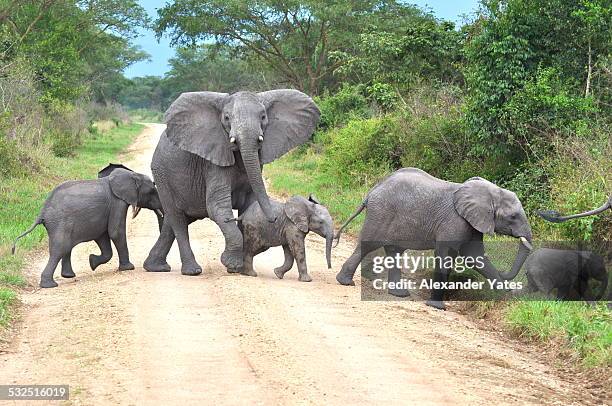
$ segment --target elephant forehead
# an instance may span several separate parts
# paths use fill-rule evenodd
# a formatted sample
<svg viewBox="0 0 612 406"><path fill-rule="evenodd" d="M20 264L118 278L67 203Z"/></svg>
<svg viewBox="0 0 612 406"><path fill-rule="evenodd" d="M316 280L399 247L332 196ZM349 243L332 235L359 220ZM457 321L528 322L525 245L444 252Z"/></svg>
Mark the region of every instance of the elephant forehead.
<svg viewBox="0 0 612 406"><path fill-rule="evenodd" d="M259 99L257 95L251 92L239 92L232 95L233 108L235 109L238 107L248 108L248 107L261 109L263 106L262 102Z"/></svg>

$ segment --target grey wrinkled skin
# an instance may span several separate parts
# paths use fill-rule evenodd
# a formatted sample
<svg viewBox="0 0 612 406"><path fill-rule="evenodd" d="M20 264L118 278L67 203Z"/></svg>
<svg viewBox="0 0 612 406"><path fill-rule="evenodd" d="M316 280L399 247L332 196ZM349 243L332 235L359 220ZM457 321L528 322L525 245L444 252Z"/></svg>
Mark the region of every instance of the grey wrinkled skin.
<svg viewBox="0 0 612 406"><path fill-rule="evenodd" d="M501 274L485 256L485 268L479 270L487 279L500 281L514 279L529 254L532 237L531 229L521 203L515 194L499 187L484 179L476 177L468 180L462 184L449 182L436 178L417 168L405 168L394 172L375 186L355 213L341 228L335 238L339 238L342 229L366 207L367 213L358 244L353 253L343 265L336 278L342 285L352 285L355 271L363 257L374 250L383 247L388 255L394 255L407 249L420 250L434 249L435 255L440 257L471 256L484 256L483 234L496 233L526 239L525 243L519 243L519 249L511 270ZM443 290L434 289L427 304L444 310ZM447 281L450 270L443 267L435 270L434 281ZM397 281L400 277L400 270L392 268L389 272L389 281ZM399 296L408 296L407 290L390 290L389 293ZM367 242L368 252L362 250L362 242Z"/></svg>
<svg viewBox="0 0 612 406"><path fill-rule="evenodd" d="M275 223L268 222L265 215L257 202L251 205L240 218L241 226L244 237L244 264L243 273L250 276L258 276L253 267L253 257L271 247L279 246L283 247L285 259L281 267L275 268L274 272L280 280L292 267L295 260L297 264L300 281L307 282L313 281L307 270L304 240L308 232L312 231L326 239L326 254L328 266L331 269L331 246L333 238L333 221L326 207L313 200L298 196L293 196L285 204L272 200L270 201L274 215L278 217Z"/></svg>
<svg viewBox="0 0 612 406"><path fill-rule="evenodd" d="M223 93L207 92L184 93L171 105L165 115L167 129L162 135L154 154L151 167L164 209L164 222L160 236L143 265L147 271L158 272L171 271L166 258L175 237L178 243L182 265L181 272L186 275L199 275L202 270L195 258L189 243L188 225L197 219L210 218L220 227L225 239L225 249L221 256L221 262L231 272L243 268L243 238L237 224L225 220L233 218L232 209L237 209L240 216L255 200L259 203L269 222L276 221L262 178L262 167L310 138L319 120L320 112L310 97L296 90L273 90L259 93L239 92L231 95Z"/></svg>
<svg viewBox="0 0 612 406"><path fill-rule="evenodd" d="M557 211L553 210L548 210L538 211L539 215L546 220L551 222L558 223L564 222L568 220L588 216L597 215L607 210L612 209L612 195L610 195L607 202L598 208L592 210L577 214L564 216Z"/></svg>
<svg viewBox="0 0 612 406"><path fill-rule="evenodd" d="M44 288L57 287L53 277L57 265L61 260L61 275L67 279L75 276L71 263L71 251L78 243L95 240L100 249L101 255L89 255L90 269L95 270L99 265L108 262L112 257L111 241L115 244L119 257L119 270L134 270L134 265L130 262L126 236L126 218L128 207L131 206L159 211L162 206L156 189L151 179L144 175L123 169L115 169L110 175L94 180L68 181L57 186L50 194L33 226L15 241L29 233L39 224L43 224L49 236L49 260L41 275L40 286Z"/></svg>
<svg viewBox="0 0 612 406"><path fill-rule="evenodd" d="M527 292L540 292L550 297L556 288L556 298L560 300L576 300L595 301L603 298L608 286L608 275L603 258L599 255L590 251L567 250L546 248L542 248L534 251L525 262L525 270L528 281ZM591 278L599 282L599 290L595 293L589 282Z"/></svg>

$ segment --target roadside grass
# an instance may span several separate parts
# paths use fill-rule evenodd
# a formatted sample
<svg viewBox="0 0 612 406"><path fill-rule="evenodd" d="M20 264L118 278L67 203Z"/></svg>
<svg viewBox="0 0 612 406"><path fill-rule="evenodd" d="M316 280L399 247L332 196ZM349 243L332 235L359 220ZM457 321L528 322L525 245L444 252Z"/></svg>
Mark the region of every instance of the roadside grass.
<svg viewBox="0 0 612 406"><path fill-rule="evenodd" d="M605 366L612 367L612 315L605 302L591 307L582 302L536 301L524 301L511 303L505 311L505 321L515 334L540 342L562 340L571 348L587 367Z"/></svg>
<svg viewBox="0 0 612 406"><path fill-rule="evenodd" d="M6 324L10 319L9 307L17 297L14 289L25 285L26 281L21 273L27 251L41 246L46 240L46 232L43 226L39 226L26 237L20 240L17 246L16 255L10 255L11 247L15 238L31 226L38 215L44 201L51 190L61 182L73 179L95 178L99 170L110 162L116 161L117 155L128 146L144 127L140 124L127 124L107 131L93 134L85 139L82 146L78 148L74 156L62 158L50 156L40 172L16 177L0 178L0 250L0 325Z"/></svg>
<svg viewBox="0 0 612 406"><path fill-rule="evenodd" d="M491 311L501 313L500 320L495 322L502 323L511 333L546 345L551 342L562 342L565 348L573 352L585 367L604 367L612 365L612 317L610 311L603 302L592 308L580 302L533 301L510 302L488 301L483 297L484 301L476 302L466 310L470 315L480 317ZM324 156L316 151L316 147L303 147L270 164L265 166L265 175L272 191L284 198L297 194L308 196L311 192L328 208L334 219L336 228L346 221L360 204L372 185L342 185L326 172L322 166ZM509 269L514 259L516 240L508 237L494 236L486 238L487 250L499 269ZM361 229L365 215L361 213L345 231L355 234ZM470 276L475 280L481 277L474 272L467 272L462 278ZM523 272L517 276L516 281L527 282ZM548 240L558 240L558 235L553 233L547 236Z"/></svg>
<svg viewBox="0 0 612 406"><path fill-rule="evenodd" d="M163 122L163 112L158 111L144 108L134 109L127 112L130 117L132 121L146 122L155 123L159 123Z"/></svg>

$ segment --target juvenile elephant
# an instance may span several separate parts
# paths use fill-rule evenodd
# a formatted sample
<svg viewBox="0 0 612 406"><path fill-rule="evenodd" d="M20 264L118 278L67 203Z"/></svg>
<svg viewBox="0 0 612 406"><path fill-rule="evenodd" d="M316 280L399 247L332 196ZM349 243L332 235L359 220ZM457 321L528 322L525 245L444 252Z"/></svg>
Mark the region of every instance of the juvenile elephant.
<svg viewBox="0 0 612 406"><path fill-rule="evenodd" d="M112 257L111 239L119 254L119 270L132 270L135 266L130 262L126 238L126 216L129 205L134 207L133 218L137 215L142 207L153 210L161 217L161 205L157 191L151 179L144 175L122 168L113 170L108 176L93 180L70 181L62 183L53 190L45 202L38 217L32 226L15 240L13 251L18 240L29 233L39 224L43 224L49 236L49 260L41 275L40 287L49 288L58 286L53 277L56 267L61 259L61 277L70 278L75 276L71 263L71 252L74 246L82 242L94 240L100 248L101 255L90 255L89 260L90 266L93 271L100 265L109 261Z"/></svg>
<svg viewBox="0 0 612 406"><path fill-rule="evenodd" d="M560 213L554 210L548 210L538 211L539 215L546 220L551 222L558 223L564 222L568 220L577 218L595 215L599 214L607 210L612 209L612 195L610 195L607 202L600 207L592 210L577 214L564 216Z"/></svg>
<svg viewBox="0 0 612 406"><path fill-rule="evenodd" d="M590 251L567 250L546 248L542 248L535 251L529 256L524 265L528 281L527 292L541 292L546 295L550 295L554 289L557 289L556 297L560 300L584 300L589 301L600 300L606 292L608 284L608 275L603 258L599 255ZM600 290L595 293L589 284L589 279L594 279L600 282Z"/></svg>
<svg viewBox="0 0 612 406"><path fill-rule="evenodd" d="M462 184L440 180L417 168L404 168L393 173L372 188L362 204L340 229L335 237L339 239L341 231L367 206L367 213L357 246L352 254L343 265L336 278L340 284L352 286L354 273L361 260L370 252L381 247L385 249L387 256L394 256L408 249L417 250L434 249L436 257L443 258L460 256L484 259L484 267L477 270L487 278L498 282L515 278L531 250L532 232L521 203L515 194L484 179L476 177L468 180ZM493 234L494 232L519 238L521 242L511 270L501 274L484 255L483 234ZM442 264L437 262L433 282L446 282L450 271L446 261ZM443 289L432 289L431 298L426 304L444 310ZM399 269L389 269L389 282L399 282L400 274ZM405 296L408 292L389 290L392 294Z"/></svg>
<svg viewBox="0 0 612 406"><path fill-rule="evenodd" d="M233 216L232 209L237 209L240 216L254 201L258 202L267 220L273 223L276 219L262 177L262 165L271 162L311 138L321 113L310 97L296 90L283 89L258 93L240 92L233 94L210 92L196 92L184 93L170 106L165 115L167 127L161 137L154 154L151 167L164 209L164 222L161 234L143 265L147 271L162 272L171 270L166 258L175 237L178 244L182 266L181 272L186 275L199 275L202 270L195 258L189 242L188 225L198 219L209 218L219 226L225 238L225 248L220 259L230 272L243 268L243 237L235 221L225 222Z"/></svg>
<svg viewBox="0 0 612 406"><path fill-rule="evenodd" d="M285 273L291 269L295 259L297 263L300 281L308 282L313 281L307 270L304 239L309 231L313 231L326 239L326 256L328 268L331 268L331 248L333 237L333 221L327 209L311 196L307 199L301 196L293 196L284 204L270 199L272 212L278 219L273 223L268 222L266 216L257 202L253 203L238 220L241 222L244 238L244 274L252 276L258 276L253 267L253 257L271 247L278 246L283 246L285 260L283 265L273 271L279 279L283 278Z"/></svg>

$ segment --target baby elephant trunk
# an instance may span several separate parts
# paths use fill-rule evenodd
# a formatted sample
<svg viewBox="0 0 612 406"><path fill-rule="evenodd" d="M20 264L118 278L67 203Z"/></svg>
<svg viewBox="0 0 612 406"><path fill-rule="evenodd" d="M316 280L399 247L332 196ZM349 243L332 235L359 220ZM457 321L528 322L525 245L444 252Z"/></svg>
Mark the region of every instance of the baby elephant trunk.
<svg viewBox="0 0 612 406"><path fill-rule="evenodd" d="M331 258L331 252L333 240L333 229L331 232L330 230L326 236L326 257L328 269L332 269Z"/></svg>

